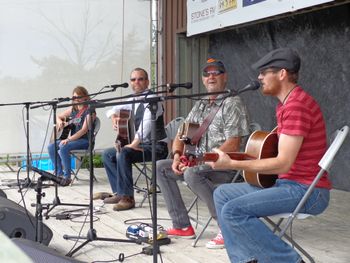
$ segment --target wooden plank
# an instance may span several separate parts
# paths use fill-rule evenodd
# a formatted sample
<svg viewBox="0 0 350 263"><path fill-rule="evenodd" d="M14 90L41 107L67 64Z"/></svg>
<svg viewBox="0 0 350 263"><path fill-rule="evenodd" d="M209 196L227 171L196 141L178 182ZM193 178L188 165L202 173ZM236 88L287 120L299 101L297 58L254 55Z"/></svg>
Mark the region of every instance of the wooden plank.
<svg viewBox="0 0 350 263"><path fill-rule="evenodd" d="M293 235L315 258L316 262L323 263L327 262L338 263L346 262L349 257L348 247L350 232L350 193L341 191L333 190L330 206L325 213L310 220L298 221L293 224ZM163 262L210 263L216 262L220 263L229 262L225 249L208 250L204 244L217 234L218 228L213 219L196 248L191 246L193 240L177 239L172 239L170 245L162 246L161 249ZM113 205L103 205L101 199L93 202L94 207L100 207L101 213L94 213L94 221L93 225L98 237L104 237L122 239L126 239L125 233L128 225L124 222L133 219L132 224L140 221L149 223L150 209L147 202L140 208L119 212L113 211ZM86 235L89 229L89 216L84 224L85 216L78 217L70 220L56 220L53 215L71 210L80 209L85 207L73 207L60 205L54 208L49 215L49 219L44 219L44 223L53 231L53 237L49 245L62 254L66 254L72 247L76 241L62 239L64 235ZM141 252L146 245L118 242L91 241L74 255L75 258L86 262L101 260L112 260L118 258L119 253L123 253L127 256ZM62 203L72 203L89 204L89 181L78 180L72 186L58 187L58 195ZM98 180L94 185L94 192L111 190L104 169L98 168L93 170ZM166 228L171 226L168 213L161 193L158 197L158 223ZM36 192L32 189L26 189L25 199L27 207L33 216L36 208L29 205L36 202ZM126 258L124 262L152 262L152 256L141 254L130 258ZM55 187L42 189L46 194L41 203L51 203L55 196ZM189 205L194 196L181 182L179 185L182 192L185 204ZM2 187L9 199L18 202L21 198L16 188L8 189ZM201 221L205 221L209 215L206 206L200 201L198 216ZM1 179L14 178L16 173L7 173L2 175ZM83 170L80 174L85 178L89 178L89 171ZM135 194L136 202L140 202L143 193ZM26 173L21 171L20 178L26 178ZM83 211L76 211L71 214L87 213ZM191 215L196 217L196 212L192 211ZM202 226L198 225L197 234ZM145 180L140 180L141 185Z"/></svg>

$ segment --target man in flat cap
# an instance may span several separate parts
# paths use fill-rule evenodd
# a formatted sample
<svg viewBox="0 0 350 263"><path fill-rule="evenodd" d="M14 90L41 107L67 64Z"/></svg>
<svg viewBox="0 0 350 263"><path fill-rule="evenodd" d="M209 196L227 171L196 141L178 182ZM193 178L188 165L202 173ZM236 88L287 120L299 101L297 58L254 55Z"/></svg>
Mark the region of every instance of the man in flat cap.
<svg viewBox="0 0 350 263"><path fill-rule="evenodd" d="M279 178L273 187L263 189L246 183L240 184L227 184L219 186L214 192L214 200L218 218L225 241L226 249L231 262L257 262L262 263L303 262L299 254L290 246L271 231L259 218L276 214L293 212L297 205L319 171L318 163L326 150L326 131L324 119L320 108L316 101L297 84L300 61L298 54L290 48L281 48L272 51L255 63L253 67L258 70L263 94L276 97L279 101L276 111L278 128L277 133L279 138L278 145L278 156L271 158L239 161L230 159L222 150L215 150L219 155L219 159L211 165L215 169L226 169L243 170L263 174L278 174ZM310 197L301 211L303 213L318 214L324 211L328 205L331 184L327 175L320 179Z"/></svg>
<svg viewBox="0 0 350 263"><path fill-rule="evenodd" d="M210 166L204 164L191 167L187 163L180 160L184 147L184 142L177 135L174 141L172 149L173 155L173 159L157 161L157 179L172 221L172 227L166 230L169 236L181 238L195 238L195 233L192 226L178 186L177 181L185 181L193 192L206 204L212 217L216 220L217 217L213 197L213 192L216 186L220 184L232 182L235 172L231 170L227 170L213 171ZM212 151L213 148L219 148L225 152L239 151L242 144L242 140L249 134L249 125L246 107L239 96L229 97L222 95L211 95L196 102L186 119L186 122L200 124L203 131L198 137L197 150L203 153ZM228 78L224 64L219 60L211 58L207 60L202 71L202 81L208 92L220 92L225 90ZM214 249L224 247L224 241L220 230L218 235L207 243L207 248ZM209 115L213 117L210 121ZM210 124L207 127L204 123Z"/></svg>

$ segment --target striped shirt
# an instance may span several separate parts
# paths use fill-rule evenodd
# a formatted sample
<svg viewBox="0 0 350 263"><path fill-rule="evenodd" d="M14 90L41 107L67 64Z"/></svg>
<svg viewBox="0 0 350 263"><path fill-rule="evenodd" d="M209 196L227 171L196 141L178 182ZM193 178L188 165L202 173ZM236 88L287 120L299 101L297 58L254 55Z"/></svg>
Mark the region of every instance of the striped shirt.
<svg viewBox="0 0 350 263"><path fill-rule="evenodd" d="M279 103L276 110L278 127L278 135L282 134L294 136L303 136L303 142L295 161L288 173L280 174L278 178L296 181L303 184L310 185L320 169L318 163L326 151L327 145L325 124L321 110L318 104L309 94L304 91L301 87L297 86L289 96L287 102L283 105ZM320 180L317 185L318 187L331 189L331 184L326 173Z"/></svg>

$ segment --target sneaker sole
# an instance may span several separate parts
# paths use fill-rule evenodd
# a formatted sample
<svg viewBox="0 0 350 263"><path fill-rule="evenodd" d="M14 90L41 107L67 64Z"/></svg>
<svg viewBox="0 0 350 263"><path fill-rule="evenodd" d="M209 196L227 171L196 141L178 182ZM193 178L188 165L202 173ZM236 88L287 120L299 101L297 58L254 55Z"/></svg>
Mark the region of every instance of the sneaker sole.
<svg viewBox="0 0 350 263"><path fill-rule="evenodd" d="M225 248L225 245L216 245L206 244L206 248L211 249L221 249Z"/></svg>

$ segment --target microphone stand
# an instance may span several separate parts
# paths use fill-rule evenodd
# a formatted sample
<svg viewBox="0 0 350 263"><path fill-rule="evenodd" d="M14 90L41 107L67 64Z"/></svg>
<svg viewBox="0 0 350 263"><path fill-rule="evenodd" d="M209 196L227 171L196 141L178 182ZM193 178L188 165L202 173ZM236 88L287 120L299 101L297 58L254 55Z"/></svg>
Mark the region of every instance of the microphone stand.
<svg viewBox="0 0 350 263"><path fill-rule="evenodd" d="M58 100L50 101L40 105L31 107L32 109L49 105L52 107L53 113L53 133L55 153L54 158L54 165L55 169L54 173L57 177L58 152L58 149L56 141L57 141L57 128L56 130L57 123L56 119L57 113L57 104L63 101L66 101L71 99L69 98L64 98ZM54 199L51 203L45 204L47 209L45 214L45 218L47 219L49 218L49 214L55 207L60 205L67 206L80 206L87 207L90 205L86 204L65 203L62 203L58 195L58 184L54 182L55 190L55 195Z"/></svg>
<svg viewBox="0 0 350 263"><path fill-rule="evenodd" d="M16 186L20 186L21 188L30 187L35 187L35 183L32 182L29 175L29 171L30 163L29 165L30 159L30 153L29 134L29 106L32 104L36 104L41 102L24 102L22 103L16 103L0 104L0 106L8 106L21 105L25 105L26 111L26 170L27 176L24 180L23 182L17 181L17 183L7 185L10 187L15 185Z"/></svg>
<svg viewBox="0 0 350 263"><path fill-rule="evenodd" d="M36 234L35 241L41 243L42 243L43 237L43 219L42 214L43 206L41 202L41 198L46 195L43 193L42 192L42 180L43 182L42 176L38 178L37 182L36 193L37 191L36 198L36 210L35 214L36 222Z"/></svg>
<svg viewBox="0 0 350 263"><path fill-rule="evenodd" d="M89 181L89 201L90 199L89 206L90 226L87 235L82 237L80 236L76 236L64 235L63 238L67 240L73 240L86 239L83 243L73 250L65 255L70 257L83 247L90 242L95 241L108 241L115 242L138 243L142 243L137 240L123 239L119 239L102 237L98 237L93 225L94 220L93 219L93 184L94 178L93 155L93 132L95 124L92 116L94 112L96 107L93 102L90 102L89 107L89 121L90 125L89 132L89 174L90 172ZM120 253L119 258L124 258L124 254Z"/></svg>

